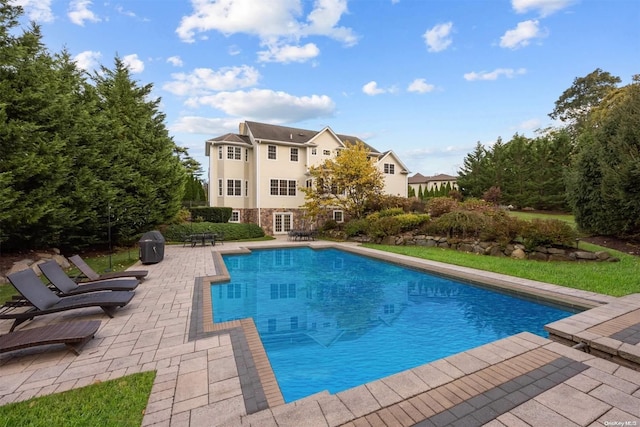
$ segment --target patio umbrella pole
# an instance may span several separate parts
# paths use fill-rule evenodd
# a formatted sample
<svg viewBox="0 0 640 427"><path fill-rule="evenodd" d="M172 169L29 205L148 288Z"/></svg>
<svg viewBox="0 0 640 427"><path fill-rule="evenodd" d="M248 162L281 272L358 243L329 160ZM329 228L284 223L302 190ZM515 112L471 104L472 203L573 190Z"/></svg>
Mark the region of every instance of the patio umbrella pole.
<svg viewBox="0 0 640 427"><path fill-rule="evenodd" d="M111 228L111 206L109 203L108 208L108 235L109 255L109 267L107 271L112 271L112 249Z"/></svg>

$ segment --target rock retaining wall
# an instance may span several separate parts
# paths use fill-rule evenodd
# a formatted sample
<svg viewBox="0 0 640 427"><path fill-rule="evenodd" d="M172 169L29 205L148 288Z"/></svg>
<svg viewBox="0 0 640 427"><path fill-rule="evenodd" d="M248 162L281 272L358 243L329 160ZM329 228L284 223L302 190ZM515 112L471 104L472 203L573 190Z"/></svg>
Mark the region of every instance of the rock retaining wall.
<svg viewBox="0 0 640 427"><path fill-rule="evenodd" d="M495 256L509 257L519 259L529 259L545 261L599 261L618 262L618 258L612 256L606 251L591 252L567 247L537 247L531 251L526 250L524 245L515 243L506 245L501 245L496 242L486 242L477 240L461 239L450 239L446 237L422 235L404 234L395 236L389 236L376 243L395 245L438 247L472 253ZM370 238L356 238L351 240L371 242Z"/></svg>

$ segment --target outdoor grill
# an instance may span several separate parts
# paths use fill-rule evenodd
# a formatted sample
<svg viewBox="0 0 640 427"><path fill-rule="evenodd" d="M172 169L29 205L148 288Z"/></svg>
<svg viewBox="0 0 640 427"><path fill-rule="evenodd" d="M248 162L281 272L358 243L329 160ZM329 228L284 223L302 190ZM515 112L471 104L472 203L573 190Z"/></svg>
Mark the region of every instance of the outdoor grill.
<svg viewBox="0 0 640 427"><path fill-rule="evenodd" d="M139 241L139 258L142 264L153 264L162 261L164 257L164 252L165 240L162 234L157 229L144 234Z"/></svg>

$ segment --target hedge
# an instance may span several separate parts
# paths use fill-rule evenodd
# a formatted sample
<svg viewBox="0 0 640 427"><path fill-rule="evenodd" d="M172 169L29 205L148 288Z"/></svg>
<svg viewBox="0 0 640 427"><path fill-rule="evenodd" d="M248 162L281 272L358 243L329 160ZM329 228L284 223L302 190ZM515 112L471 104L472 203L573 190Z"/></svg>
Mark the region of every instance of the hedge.
<svg viewBox="0 0 640 427"><path fill-rule="evenodd" d="M193 207L189 209L193 223L194 222L226 223L227 223L231 217L232 213L232 208L226 207L209 207L205 206L203 207Z"/></svg>
<svg viewBox="0 0 640 427"><path fill-rule="evenodd" d="M265 236L264 230L256 224L246 223L239 224L233 223L192 222L188 223L169 225L163 230L161 230L163 235L167 241L174 242L180 242L184 241L185 237L191 234L212 232L210 233L224 234L224 240L237 240L261 238Z"/></svg>

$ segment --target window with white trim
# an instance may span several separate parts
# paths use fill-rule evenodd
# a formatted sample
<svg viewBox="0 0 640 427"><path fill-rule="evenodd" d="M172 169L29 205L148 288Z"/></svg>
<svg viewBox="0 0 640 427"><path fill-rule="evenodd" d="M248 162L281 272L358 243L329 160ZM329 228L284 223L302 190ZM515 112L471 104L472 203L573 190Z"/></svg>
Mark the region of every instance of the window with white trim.
<svg viewBox="0 0 640 427"><path fill-rule="evenodd" d="M239 147L228 146L227 149L227 159L232 160L241 160L241 148Z"/></svg>
<svg viewBox="0 0 640 427"><path fill-rule="evenodd" d="M277 147L274 145L269 145L268 148L268 159L276 160L277 158Z"/></svg>
<svg viewBox="0 0 640 427"><path fill-rule="evenodd" d="M248 160L248 149L245 149L245 162L249 161Z"/></svg>
<svg viewBox="0 0 640 427"><path fill-rule="evenodd" d="M223 146L219 146L218 149L218 159L221 160L223 159Z"/></svg>
<svg viewBox="0 0 640 427"><path fill-rule="evenodd" d="M317 156L317 148L312 148L311 150L311 154L315 156L316 154Z"/></svg>
<svg viewBox="0 0 640 427"><path fill-rule="evenodd" d="M249 181L245 181L245 197L248 197Z"/></svg>
<svg viewBox="0 0 640 427"><path fill-rule="evenodd" d="M218 196L223 196L223 181L224 180L220 179L218 181Z"/></svg>
<svg viewBox="0 0 640 427"><path fill-rule="evenodd" d="M242 182L243 181L239 180L228 179L227 182L227 195L230 196L241 196L242 194Z"/></svg>
<svg viewBox="0 0 640 427"><path fill-rule="evenodd" d="M334 210L333 213L333 218L337 223L341 223L344 222L344 214L342 210Z"/></svg>
<svg viewBox="0 0 640 427"><path fill-rule="evenodd" d="M395 172L395 165L393 164L385 163L384 166L384 173L389 174L394 174Z"/></svg>
<svg viewBox="0 0 640 427"><path fill-rule="evenodd" d="M270 195L277 196L296 196L297 184L295 180L277 179L270 179Z"/></svg>
<svg viewBox="0 0 640 427"><path fill-rule="evenodd" d="M299 152L298 148L290 148L290 160L293 162L297 162L298 160L298 152Z"/></svg>
<svg viewBox="0 0 640 427"><path fill-rule="evenodd" d="M323 155L328 156L332 155L331 154L331 151L329 150L323 150Z"/></svg>
<svg viewBox="0 0 640 427"><path fill-rule="evenodd" d="M233 212L232 210L231 216L229 220L229 222L234 223L239 223L240 221L240 212L236 210L234 210Z"/></svg>

